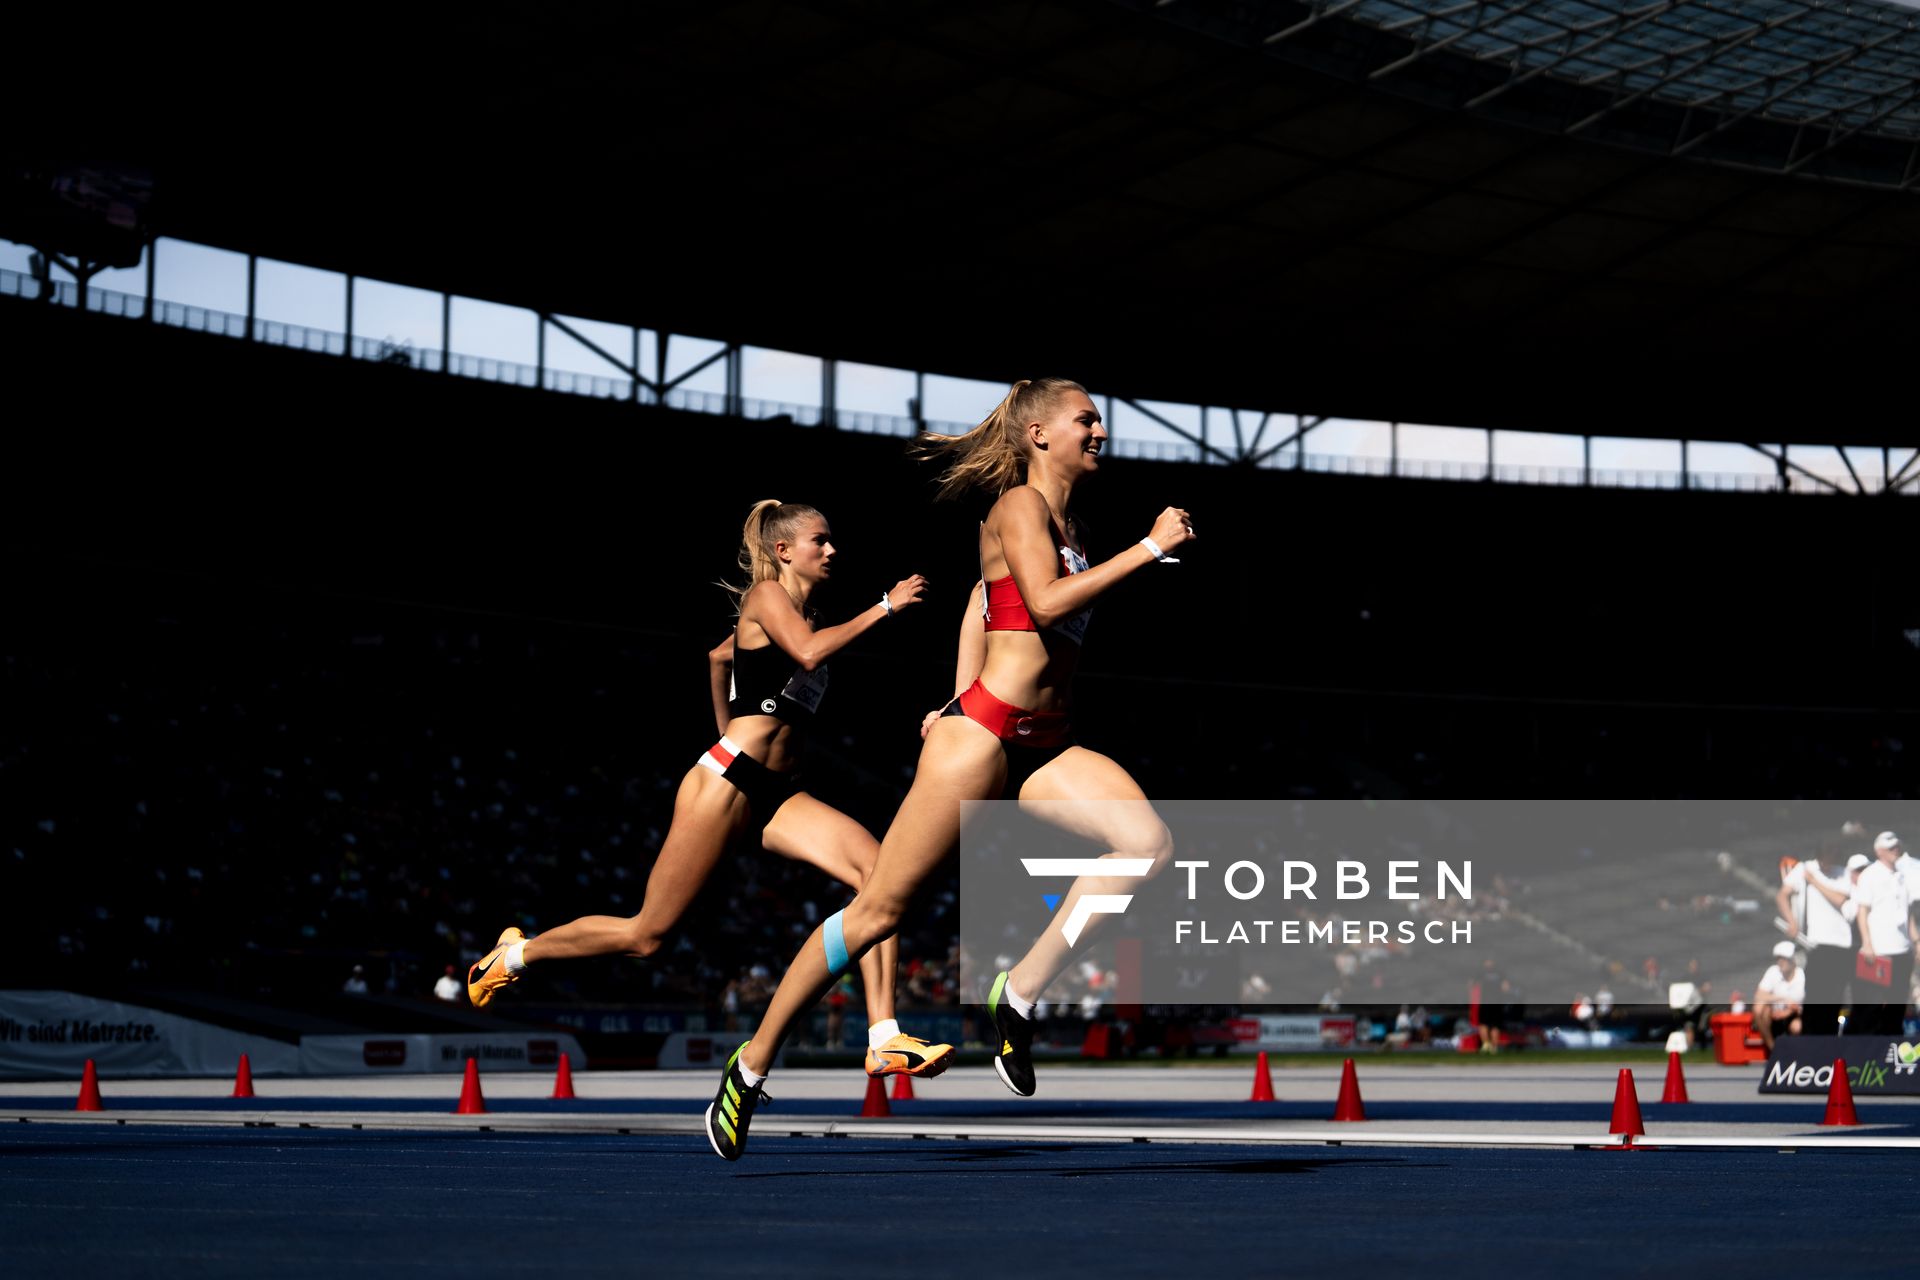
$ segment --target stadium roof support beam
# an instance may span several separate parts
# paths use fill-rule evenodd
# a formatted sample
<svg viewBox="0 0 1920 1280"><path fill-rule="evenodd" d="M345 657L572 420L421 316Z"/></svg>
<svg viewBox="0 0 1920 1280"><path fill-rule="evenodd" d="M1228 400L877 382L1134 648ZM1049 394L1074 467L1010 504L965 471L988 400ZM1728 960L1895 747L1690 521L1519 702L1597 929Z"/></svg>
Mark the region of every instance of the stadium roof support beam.
<svg viewBox="0 0 1920 1280"><path fill-rule="evenodd" d="M1304 440L1309 432L1328 421L1327 416L1313 416L1309 422L1308 415L1296 415L1296 430L1290 435L1264 451L1247 459L1249 463L1256 466L1285 449L1288 445L1298 443L1301 447L1299 451L1299 462L1303 464Z"/></svg>
<svg viewBox="0 0 1920 1280"><path fill-rule="evenodd" d="M1361 0L1340 0L1340 2L1329 4L1316 3L1308 17L1286 28L1263 37L1262 43L1268 46L1280 44L1327 19L1337 17L1361 4ZM1173 0L1159 0L1159 7L1166 7Z"/></svg>
<svg viewBox="0 0 1920 1280"><path fill-rule="evenodd" d="M1754 25L1738 38L1724 43L1709 42L1707 53L1690 61L1678 71L1670 70L1646 87L1623 96L1617 94L1607 106L1566 127L1564 131L1568 136L1578 133L1609 116L1652 96L1679 76L1697 70L1730 51L1748 45L1754 40L1784 25L1797 16L1797 11L1789 11Z"/></svg>
<svg viewBox="0 0 1920 1280"><path fill-rule="evenodd" d="M1471 111L1485 105L1496 98L1537 78L1674 9L1679 0L1664 0L1634 14L1614 14L1584 26L1570 26L1564 32L1516 43L1498 56L1509 56L1549 45L1558 40L1567 39L1570 46L1554 59L1512 76L1505 82L1467 101L1463 106ZM1599 31L1592 39L1575 47L1571 43L1574 39ZM1518 71L1519 59L1515 57L1513 67Z"/></svg>
<svg viewBox="0 0 1920 1280"><path fill-rule="evenodd" d="M1415 63L1432 53L1443 50L1478 31L1487 7L1485 0L1470 0L1472 2L1434 11L1424 15L1424 26L1413 51L1368 73L1368 80L1378 80ZM1436 23L1450 18L1469 9L1477 11L1473 23L1460 25L1454 33L1437 40L1428 40ZM1420 19L1414 18L1401 23L1389 24L1382 28L1394 33Z"/></svg>
<svg viewBox="0 0 1920 1280"><path fill-rule="evenodd" d="M1845 447L1836 446L1836 450L1854 483L1857 493L1864 494L1868 491L1866 486L1861 479L1850 458Z"/></svg>
<svg viewBox="0 0 1920 1280"><path fill-rule="evenodd" d="M1784 77L1774 77L1782 86L1762 97L1750 107L1732 114L1723 114L1714 126L1677 144L1671 153L1677 156L1684 155L1736 125L1766 111L1822 73L1842 64L1860 52L1868 51L1893 39L1898 32L1890 32L1858 50L1844 49L1808 65L1815 69L1791 82ZM1743 86L1723 88L1715 97L1726 98L1743 90ZM1697 107L1709 110L1704 100Z"/></svg>
<svg viewBox="0 0 1920 1280"><path fill-rule="evenodd" d="M1258 450L1265 433L1271 421L1272 416L1271 412L1264 412L1258 426L1255 430L1252 442L1243 452L1243 456L1247 456Z"/></svg>
<svg viewBox="0 0 1920 1280"><path fill-rule="evenodd" d="M725 344L722 348L669 381L665 380L664 370L667 340L673 335L663 334L659 346L659 368L660 378L655 389L661 395L679 386L717 362L724 360L728 362L729 370L728 382L730 387L734 380L732 369L737 351L737 344Z"/></svg>
<svg viewBox="0 0 1920 1280"><path fill-rule="evenodd" d="M1200 436L1185 428L1174 423L1162 415L1144 406L1135 400L1123 396L1118 398L1121 402L1196 446L1204 452L1211 454L1223 462L1232 462L1240 459L1231 458Z"/></svg>
<svg viewBox="0 0 1920 1280"><path fill-rule="evenodd" d="M637 355L631 364L622 361L551 313L545 311L538 313L543 324L551 324L639 384L658 394L661 389L639 372Z"/></svg>
<svg viewBox="0 0 1920 1280"><path fill-rule="evenodd" d="M1846 490L1831 480L1791 460L1787 455L1787 445L1778 446L1776 452L1759 443L1748 443L1747 447L1770 459L1780 471L1784 480L1786 471L1794 471L1837 493L1845 493Z"/></svg>
<svg viewBox="0 0 1920 1280"><path fill-rule="evenodd" d="M1897 473L1892 474L1887 481L1888 492L1904 489L1908 484L1920 479L1920 470L1915 466L1920 463L1920 448L1916 448ZM1888 452L1883 447L1883 471L1888 467Z"/></svg>
<svg viewBox="0 0 1920 1280"><path fill-rule="evenodd" d="M1883 108L1867 119L1842 132L1830 133L1827 142L1816 150L1797 160L1790 155L1783 172L1794 173L1812 161L1832 151L1845 142L1891 115L1920 99L1920 90L1909 86L1908 91L1901 95L1876 95L1880 97L1892 98L1892 105ZM1796 151L1804 128L1794 134L1794 147ZM1839 108L1835 108L1819 119L1831 117Z"/></svg>

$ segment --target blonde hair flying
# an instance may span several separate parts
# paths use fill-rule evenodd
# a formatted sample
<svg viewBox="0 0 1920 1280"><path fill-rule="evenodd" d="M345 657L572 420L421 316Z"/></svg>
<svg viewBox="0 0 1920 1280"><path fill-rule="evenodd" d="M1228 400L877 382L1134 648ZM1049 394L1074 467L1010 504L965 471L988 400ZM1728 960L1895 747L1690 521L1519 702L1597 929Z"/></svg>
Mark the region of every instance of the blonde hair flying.
<svg viewBox="0 0 1920 1280"><path fill-rule="evenodd" d="M1016 381L998 406L978 425L962 435L952 436L929 432L921 434L915 449L916 456L950 459L939 480L938 498L950 499L974 489L985 489L997 495L1022 483L1026 465L1025 425L1046 418L1061 395L1070 391L1086 394L1079 382L1058 378Z"/></svg>

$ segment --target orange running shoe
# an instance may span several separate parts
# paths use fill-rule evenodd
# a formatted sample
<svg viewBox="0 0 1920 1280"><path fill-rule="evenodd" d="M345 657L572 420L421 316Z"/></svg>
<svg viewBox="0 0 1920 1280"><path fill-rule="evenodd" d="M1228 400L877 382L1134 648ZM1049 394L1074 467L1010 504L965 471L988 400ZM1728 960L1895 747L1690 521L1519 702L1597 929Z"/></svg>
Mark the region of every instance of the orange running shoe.
<svg viewBox="0 0 1920 1280"><path fill-rule="evenodd" d="M939 1075L952 1063L954 1049L950 1044L936 1044L904 1034L897 1034L880 1047L868 1049L865 1065L867 1074L874 1077L902 1074L925 1078Z"/></svg>
<svg viewBox="0 0 1920 1280"><path fill-rule="evenodd" d="M509 926L500 934L495 947L469 970L467 988L470 1001L474 1007L485 1007L501 987L518 980L520 974L508 972L505 963L506 952L513 944L525 941L525 935L519 928Z"/></svg>

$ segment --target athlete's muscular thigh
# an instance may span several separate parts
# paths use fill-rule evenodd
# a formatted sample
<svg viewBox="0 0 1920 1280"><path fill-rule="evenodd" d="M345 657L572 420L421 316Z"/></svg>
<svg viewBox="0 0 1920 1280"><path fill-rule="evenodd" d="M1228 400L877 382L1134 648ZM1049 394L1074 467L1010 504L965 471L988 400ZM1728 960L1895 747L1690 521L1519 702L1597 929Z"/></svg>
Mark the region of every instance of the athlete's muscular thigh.
<svg viewBox="0 0 1920 1280"><path fill-rule="evenodd" d="M952 851L960 837L963 801L996 798L1005 780L1006 764L999 740L984 728L962 717L943 717L929 731L912 786L882 842L879 855L863 896L897 909L904 904L940 861Z"/></svg>
<svg viewBox="0 0 1920 1280"><path fill-rule="evenodd" d="M1171 851L1171 838L1164 823L1138 785L1120 765L1101 754L1076 745L1034 773L1023 786L1019 799L1023 810L1115 852L1162 857Z"/></svg>

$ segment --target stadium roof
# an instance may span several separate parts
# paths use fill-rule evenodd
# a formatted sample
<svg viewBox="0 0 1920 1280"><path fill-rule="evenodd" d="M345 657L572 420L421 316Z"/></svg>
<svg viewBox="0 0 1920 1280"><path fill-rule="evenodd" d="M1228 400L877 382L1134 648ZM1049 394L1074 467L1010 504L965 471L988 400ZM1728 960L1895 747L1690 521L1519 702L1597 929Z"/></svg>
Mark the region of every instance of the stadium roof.
<svg viewBox="0 0 1920 1280"><path fill-rule="evenodd" d="M1058 371L1133 397L1370 418L1709 439L1911 445L1911 413L1892 410L1915 342L1920 263L1920 14L1870 0L1315 0L1000 0L954 6L916 0L800 4L700 0L626 7L341 13L272 7L214 32L158 10L117 29L84 72L63 56L16 57L4 93L13 118L44 122L6 147L151 165L162 233L319 266L546 310L868 362L990 378Z"/></svg>
<svg viewBox="0 0 1920 1280"><path fill-rule="evenodd" d="M1645 98L1695 110L1678 139L1656 134L1641 141L1648 148L1791 172L1806 169L1837 179L1905 188L1920 180L1920 172L1898 148L1856 152L1839 164L1841 144L1859 135L1908 141L1920 138L1920 34L1911 11L1893 4L1786 0L1539 0L1521 4L1458 3L1453 0L1326 0L1314 4L1309 19L1276 33L1256 25L1251 33L1271 45L1331 15L1409 36L1414 46L1398 64L1369 71L1374 80L1441 50L1500 69L1501 77L1462 105L1487 110L1494 100L1542 75L1576 87L1604 89L1589 113L1566 126L1575 131L1620 117L1624 107ZM1795 135L1777 134L1780 150L1727 148L1726 132L1749 120L1796 125Z"/></svg>

